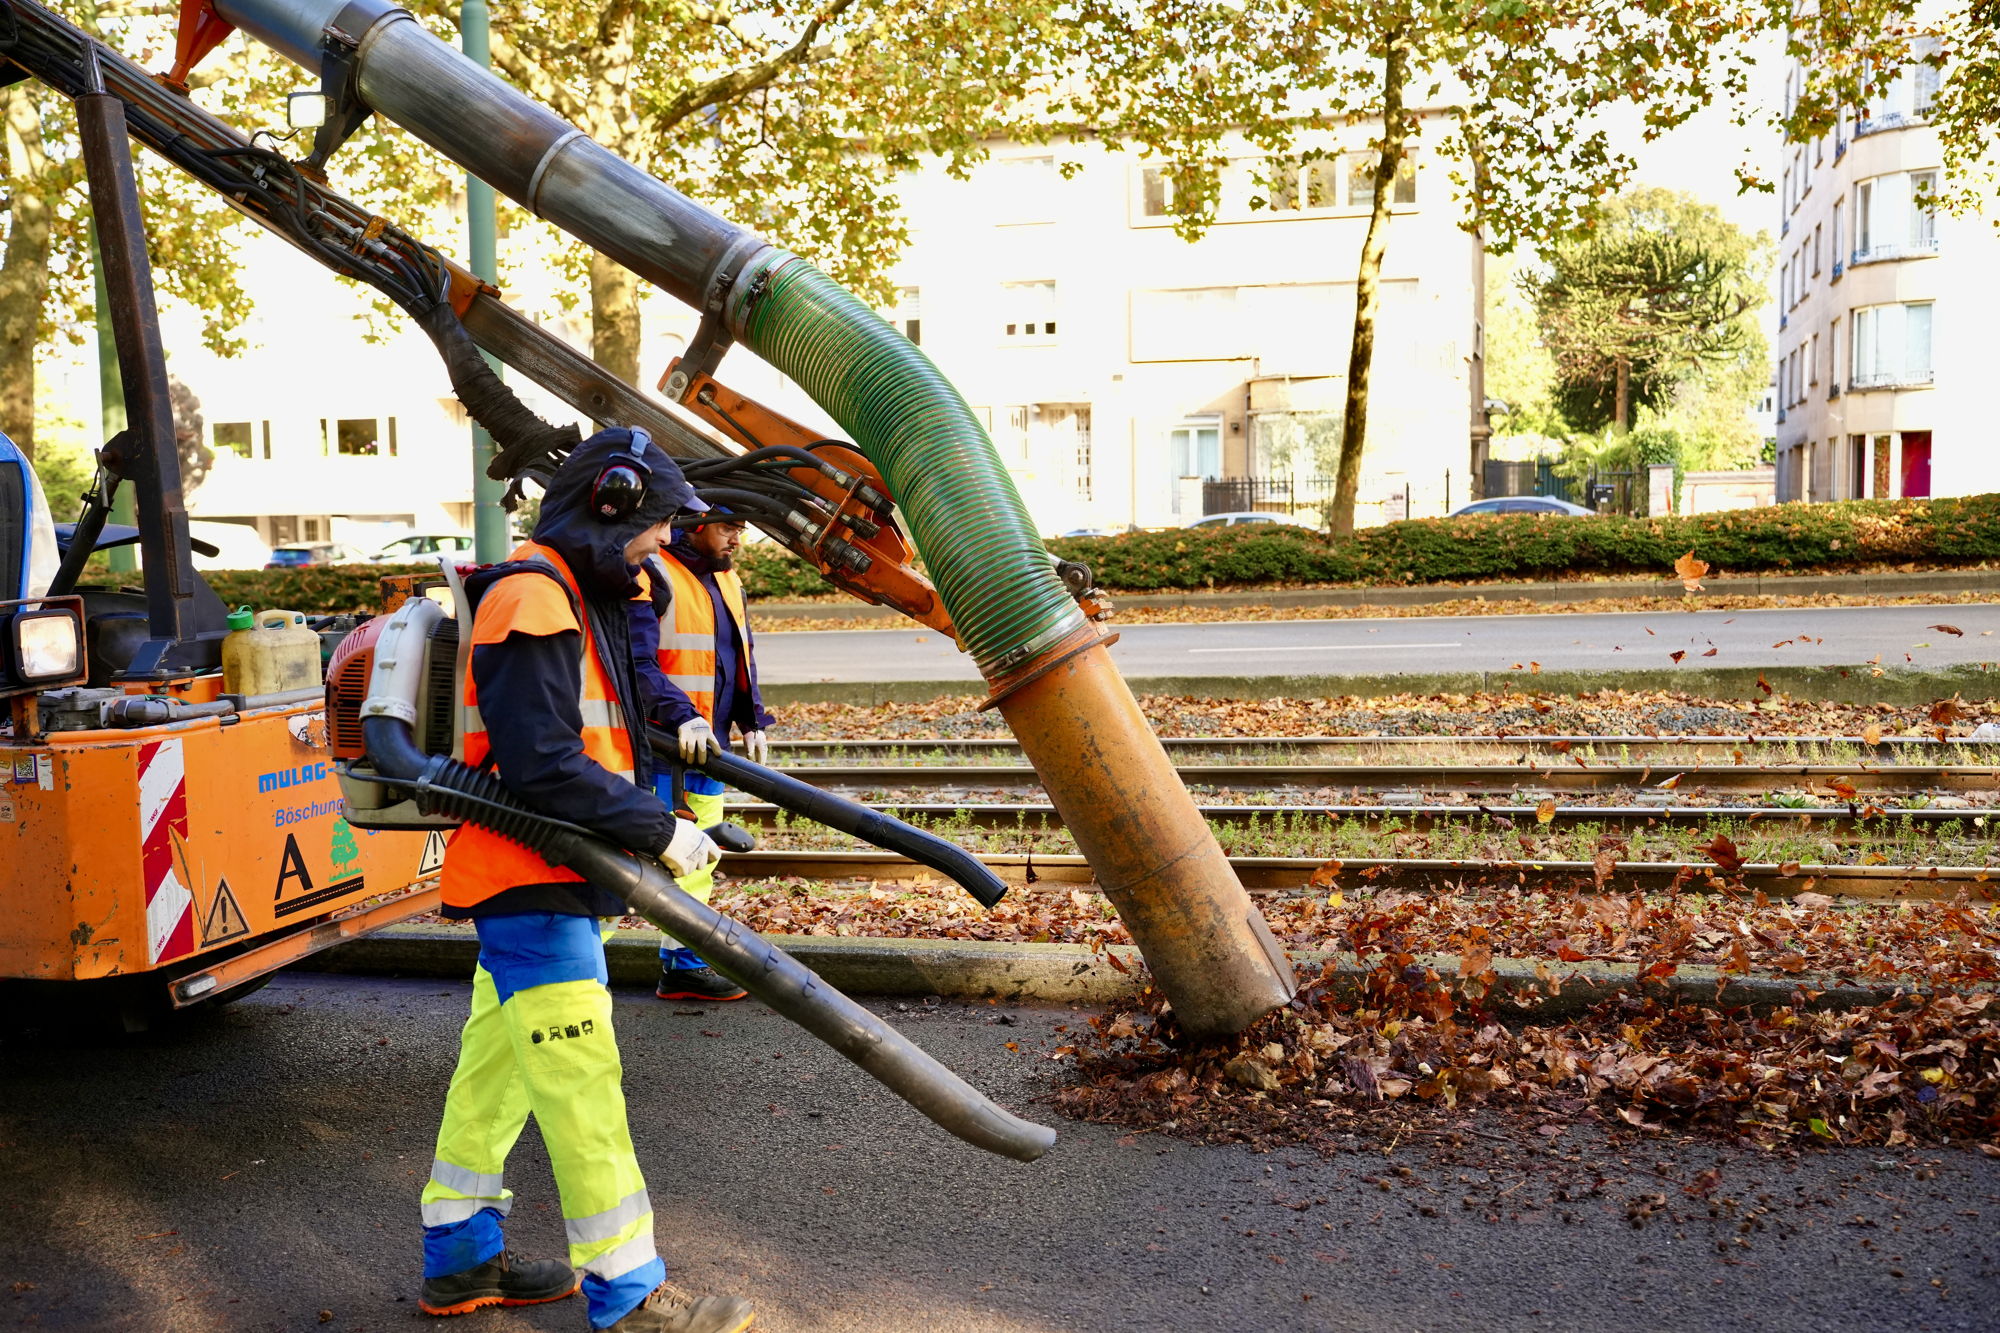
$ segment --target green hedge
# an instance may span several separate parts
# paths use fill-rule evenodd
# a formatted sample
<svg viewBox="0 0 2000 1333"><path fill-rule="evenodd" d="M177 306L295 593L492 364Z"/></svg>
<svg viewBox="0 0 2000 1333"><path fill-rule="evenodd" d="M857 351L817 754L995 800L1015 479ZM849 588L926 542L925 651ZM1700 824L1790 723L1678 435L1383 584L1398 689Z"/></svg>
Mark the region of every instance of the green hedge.
<svg viewBox="0 0 2000 1333"><path fill-rule="evenodd" d="M281 569L205 571L203 577L228 607L248 605L256 610L287 609L313 614L366 613L380 611L380 580L387 575L436 573L436 564L419 564L319 566Z"/></svg>
<svg viewBox="0 0 2000 1333"><path fill-rule="evenodd" d="M1953 499L1792 504L1679 518L1567 517L1533 515L1487 515L1395 522L1338 539L1301 529L1271 526L1129 534L1110 538L1056 539L1049 544L1058 554L1088 563L1108 592L1138 592L1282 582L1384 584L1543 578L1560 574L1666 576L1676 557L1691 551L1718 574L1797 570L1869 563L1973 564L2000 558L2000 494Z"/></svg>
<svg viewBox="0 0 2000 1333"><path fill-rule="evenodd" d="M341 565L288 569L205 571L204 576L221 599L231 607L246 604L258 609L284 608L319 614L375 611L380 605L379 582L385 575L435 572L435 564L398 564L394 565ZM835 589L810 566L773 544L740 549L737 561L750 599L780 600L834 593Z"/></svg>
<svg viewBox="0 0 2000 1333"><path fill-rule="evenodd" d="M1667 576L1676 557L1691 551L1719 574L1913 562L1949 566L2000 560L2000 494L1951 499L1794 504L1681 518L1575 518L1533 515L1488 515L1395 522L1338 540L1300 528L1264 526L1137 533L1107 538L1054 539L1048 545L1056 554L1088 563L1107 592L1127 593L1275 583L1403 584L1544 578L1561 574ZM374 610L383 574L430 571L429 564L212 572L206 578L226 603L324 613ZM751 600L779 601L834 592L813 568L772 543L741 549L737 563Z"/></svg>

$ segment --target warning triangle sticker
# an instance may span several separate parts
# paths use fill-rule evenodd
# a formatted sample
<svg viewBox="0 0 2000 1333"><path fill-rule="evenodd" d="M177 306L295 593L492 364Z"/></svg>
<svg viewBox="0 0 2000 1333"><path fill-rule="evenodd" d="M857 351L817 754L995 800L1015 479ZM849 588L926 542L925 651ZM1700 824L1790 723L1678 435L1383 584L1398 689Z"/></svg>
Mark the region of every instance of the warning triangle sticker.
<svg viewBox="0 0 2000 1333"><path fill-rule="evenodd" d="M428 833L417 873L422 876L438 872L442 868L446 845L445 834L439 830L433 830Z"/></svg>
<svg viewBox="0 0 2000 1333"><path fill-rule="evenodd" d="M202 942L204 946L228 940L249 933L248 923L226 880L220 879L203 926Z"/></svg>

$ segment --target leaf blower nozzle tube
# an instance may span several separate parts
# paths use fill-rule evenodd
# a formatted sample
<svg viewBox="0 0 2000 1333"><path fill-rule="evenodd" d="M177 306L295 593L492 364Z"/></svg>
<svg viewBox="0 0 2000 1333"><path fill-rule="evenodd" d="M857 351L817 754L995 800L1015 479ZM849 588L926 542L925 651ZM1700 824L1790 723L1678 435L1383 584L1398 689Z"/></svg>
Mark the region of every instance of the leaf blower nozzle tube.
<svg viewBox="0 0 2000 1333"><path fill-rule="evenodd" d="M370 694L362 713L366 759L384 779L411 788L418 807L480 824L568 868L624 899L630 906L775 1011L811 1032L946 1130L977 1147L1021 1161L1038 1160L1055 1142L1055 1130L1017 1117L991 1101L882 1020L822 980L807 967L740 924L682 892L662 868L576 826L535 814L507 792L496 776L418 749L411 725L418 672L407 668L421 653L399 652L386 631L378 647ZM407 618L400 608L395 617L407 622L431 615L420 609ZM405 605L418 608L437 605L418 598ZM423 632L397 638L422 642Z"/></svg>
<svg viewBox="0 0 2000 1333"><path fill-rule="evenodd" d="M716 751L698 766L711 777L788 811L899 854L934 869L956 881L984 907L995 907L1006 894L1007 884L973 854L951 842L861 804L840 798L795 778L755 764L724 751ZM649 727L649 739L655 753L669 758L675 754L677 742L658 727Z"/></svg>

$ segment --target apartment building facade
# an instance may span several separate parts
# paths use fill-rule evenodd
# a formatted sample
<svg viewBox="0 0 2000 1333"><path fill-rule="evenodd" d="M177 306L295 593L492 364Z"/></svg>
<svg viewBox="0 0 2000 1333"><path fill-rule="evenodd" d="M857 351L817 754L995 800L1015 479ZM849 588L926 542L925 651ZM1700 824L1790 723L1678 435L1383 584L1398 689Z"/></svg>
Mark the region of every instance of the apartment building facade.
<svg viewBox="0 0 2000 1333"><path fill-rule="evenodd" d="M897 271L902 300L890 316L939 363L984 420L1044 531L1183 524L1209 508L1268 508L1276 497L1315 498L1314 481L1332 476L1346 389L1356 270L1374 194L1366 126L1307 144L1324 154L1301 166L1276 164L1244 147L1229 157L1215 225L1192 244L1176 234L1172 178L1155 162L1089 142L1003 146L966 182L925 171L903 193L914 235ZM1467 499L1475 423L1483 434L1483 246L1460 226L1443 164L1421 136L1394 185L1372 382L1371 413L1357 518L1362 524L1441 512ZM1231 480L1264 484L1217 488L1204 484Z"/></svg>
<svg viewBox="0 0 2000 1333"><path fill-rule="evenodd" d="M1982 421L1992 371L1985 366L1984 318L2000 295L2000 248L1990 219L1944 215L1931 205L1941 178L1941 149L1926 117L1937 89L1937 71L1913 64L1876 103L1853 110L1821 141L1788 145L1781 182L1777 404L1777 495L1781 501L1962 495L2000 489L2000 458ZM1787 99L1796 94L1797 69L1788 76Z"/></svg>
<svg viewBox="0 0 2000 1333"><path fill-rule="evenodd" d="M912 236L894 277L901 295L885 316L936 360L986 425L1043 532L1178 524L1200 516L1217 480L1281 483L1240 493L1264 498L1291 481L1305 522L1333 469L1345 392L1355 273L1373 196L1364 125L1302 167L1278 169L1245 147L1224 172L1218 222L1193 244L1176 235L1171 181L1156 163L1094 144L1000 145L968 181L934 169L912 173L901 192ZM216 464L189 501L193 517L248 522L270 543L368 539L399 529L468 529L472 496L468 424L426 339L271 239L255 235L246 243L244 267L259 301L245 357L216 359L191 334L175 337L174 371L200 396ZM1474 440L1483 441L1483 253L1479 239L1461 228L1443 163L1421 132L1393 191L1358 522L1441 514L1470 498ZM507 299L581 346L588 346L588 310L559 300L560 267L534 258L546 239L516 232ZM842 431L783 377L739 346L720 369L724 381L834 436ZM653 380L695 333L696 313L652 293L644 300L642 374ZM552 420L574 419L570 411L525 384L522 395Z"/></svg>

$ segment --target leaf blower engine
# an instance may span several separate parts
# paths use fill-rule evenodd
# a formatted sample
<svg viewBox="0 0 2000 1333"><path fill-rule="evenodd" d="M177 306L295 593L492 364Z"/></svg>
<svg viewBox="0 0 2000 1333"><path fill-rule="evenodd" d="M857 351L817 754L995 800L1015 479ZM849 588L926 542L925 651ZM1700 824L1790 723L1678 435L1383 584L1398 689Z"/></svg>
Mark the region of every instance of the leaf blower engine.
<svg viewBox="0 0 2000 1333"><path fill-rule="evenodd" d="M974 1145L1025 1162L1041 1157L1054 1142L1054 1131L1000 1108L876 1016L830 986L791 956L681 890L663 868L589 830L539 814L512 797L496 775L462 763L462 688L471 634L436 601L414 596L391 614L366 621L336 647L327 678L327 725L350 824L370 829L449 829L469 820L502 835L609 891L771 1008L818 1036L946 1130ZM759 795L782 796L793 809L810 803L814 816L876 841L901 840L921 859L951 873L984 901L1001 888L975 859L908 826L740 760L723 755L724 765L703 767ZM457 572L445 567L457 608L468 605Z"/></svg>

